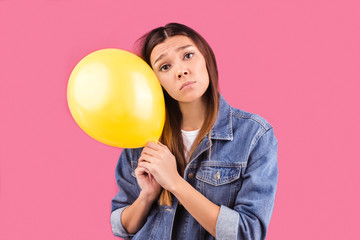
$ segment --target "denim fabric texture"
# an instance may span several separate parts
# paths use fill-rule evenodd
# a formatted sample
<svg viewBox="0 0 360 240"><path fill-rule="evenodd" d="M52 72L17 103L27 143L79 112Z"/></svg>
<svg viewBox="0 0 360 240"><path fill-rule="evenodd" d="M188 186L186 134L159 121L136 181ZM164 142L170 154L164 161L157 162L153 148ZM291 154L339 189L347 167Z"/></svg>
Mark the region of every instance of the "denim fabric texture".
<svg viewBox="0 0 360 240"><path fill-rule="evenodd" d="M278 177L277 154L277 143L272 126L260 116L231 107L220 94L220 102L218 115L214 126L211 132L211 139L207 135L196 148L185 170L184 179L208 199L220 207L220 211L216 225L216 239L226 239L233 240L237 239L250 240L265 239L273 210ZM115 175L119 190L111 203L111 224L114 235L125 239L156 240L184 239L189 240L206 240L215 239L179 204L176 198L172 195L172 206L159 206L156 200L153 204L145 224L135 235L128 234L122 225L120 219L122 211L136 200L141 190L138 184L134 173L142 148L135 149L123 149L117 165ZM211 146L211 153L208 152Z"/></svg>

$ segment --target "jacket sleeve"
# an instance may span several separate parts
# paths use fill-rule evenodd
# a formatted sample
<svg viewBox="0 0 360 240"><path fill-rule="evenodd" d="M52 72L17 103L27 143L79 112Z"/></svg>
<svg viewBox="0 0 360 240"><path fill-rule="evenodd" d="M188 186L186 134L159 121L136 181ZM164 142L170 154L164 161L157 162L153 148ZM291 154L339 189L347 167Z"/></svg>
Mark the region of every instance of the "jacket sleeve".
<svg viewBox="0 0 360 240"><path fill-rule="evenodd" d="M116 180L119 190L115 197L112 199L111 206L111 216L110 221L112 226L112 230L114 235L125 239L130 239L134 236L128 233L123 226L121 222L121 215L124 209L135 201L139 194L140 188L138 184L134 174L134 169L137 167L133 164L137 163L138 155L138 151L135 149L123 149L118 161L116 168L115 175ZM130 161L135 160L137 161Z"/></svg>
<svg viewBox="0 0 360 240"><path fill-rule="evenodd" d="M268 227L274 206L275 196L277 185L278 174L277 157L277 141L274 135L273 127L262 133L258 141L253 144L254 146L249 155L248 163L243 175L243 180L241 188L236 197L233 210L225 206L221 206L216 226L216 239L231 239L252 240L265 239Z"/></svg>

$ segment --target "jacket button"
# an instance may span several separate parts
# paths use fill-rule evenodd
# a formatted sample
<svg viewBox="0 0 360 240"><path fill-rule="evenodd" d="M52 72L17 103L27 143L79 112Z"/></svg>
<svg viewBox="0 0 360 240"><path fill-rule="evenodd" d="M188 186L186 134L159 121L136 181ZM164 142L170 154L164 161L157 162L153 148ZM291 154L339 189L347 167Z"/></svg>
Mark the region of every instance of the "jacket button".
<svg viewBox="0 0 360 240"><path fill-rule="evenodd" d="M221 176L220 177L219 169L216 173L216 174L213 175L213 177L217 182L219 180Z"/></svg>
<svg viewBox="0 0 360 240"><path fill-rule="evenodd" d="M194 177L194 173L190 173L187 175L188 179L192 179Z"/></svg>

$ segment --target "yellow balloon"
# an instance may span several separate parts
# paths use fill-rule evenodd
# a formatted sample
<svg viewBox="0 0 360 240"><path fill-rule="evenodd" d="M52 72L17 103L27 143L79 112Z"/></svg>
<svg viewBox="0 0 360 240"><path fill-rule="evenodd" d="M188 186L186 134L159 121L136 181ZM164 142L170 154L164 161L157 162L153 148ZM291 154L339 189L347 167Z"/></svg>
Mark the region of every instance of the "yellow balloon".
<svg viewBox="0 0 360 240"><path fill-rule="evenodd" d="M155 74L149 65L139 57L134 54L124 50L118 49L102 49L89 54L78 63L73 70L70 76L67 88L67 100L70 111L74 119L81 129L93 138L107 145L124 148L136 148L145 146L147 142L152 141L156 142L160 138L163 128L165 120L165 105L163 93L159 82Z"/></svg>

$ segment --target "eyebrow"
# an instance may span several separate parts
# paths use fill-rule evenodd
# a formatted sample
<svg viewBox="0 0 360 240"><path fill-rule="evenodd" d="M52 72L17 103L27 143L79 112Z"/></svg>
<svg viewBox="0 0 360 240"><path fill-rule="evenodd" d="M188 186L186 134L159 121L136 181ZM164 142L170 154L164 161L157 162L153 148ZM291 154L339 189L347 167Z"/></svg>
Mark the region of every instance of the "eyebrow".
<svg viewBox="0 0 360 240"><path fill-rule="evenodd" d="M178 52L184 49L189 47L193 47L193 45L186 45L181 47L180 47L176 49L176 52ZM167 55L166 52L165 54L161 54L156 60L154 63L155 66L156 62L160 61L163 57Z"/></svg>

